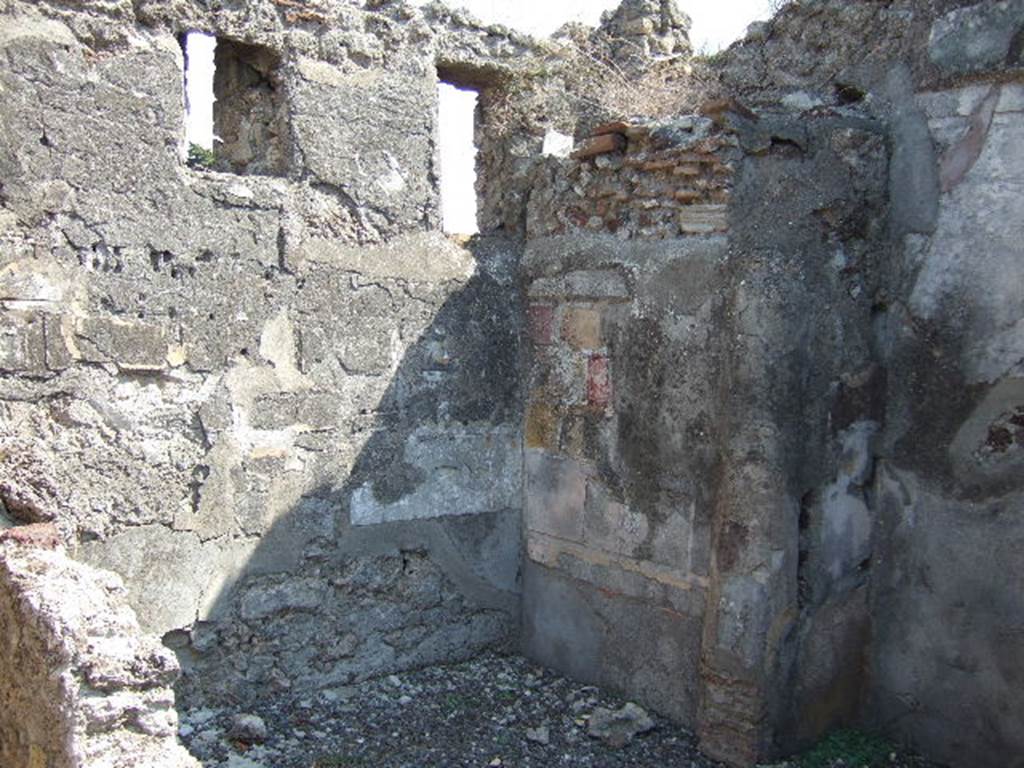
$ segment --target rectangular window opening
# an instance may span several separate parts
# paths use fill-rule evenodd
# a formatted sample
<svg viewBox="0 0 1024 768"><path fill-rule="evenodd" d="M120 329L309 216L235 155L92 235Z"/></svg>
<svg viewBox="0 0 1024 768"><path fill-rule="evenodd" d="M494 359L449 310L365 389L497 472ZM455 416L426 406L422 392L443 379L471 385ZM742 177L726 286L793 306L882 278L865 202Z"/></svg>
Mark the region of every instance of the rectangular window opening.
<svg viewBox="0 0 1024 768"><path fill-rule="evenodd" d="M460 86L440 80L438 94L440 157L440 191L443 230L449 234L469 235L478 233L477 169L476 164L478 150L475 139L479 94L477 90Z"/></svg>
<svg viewBox="0 0 1024 768"><path fill-rule="evenodd" d="M249 175L284 175L287 171L289 152L288 117L279 55L267 48L193 31L184 35L182 42L185 59L186 129L190 166Z"/></svg>

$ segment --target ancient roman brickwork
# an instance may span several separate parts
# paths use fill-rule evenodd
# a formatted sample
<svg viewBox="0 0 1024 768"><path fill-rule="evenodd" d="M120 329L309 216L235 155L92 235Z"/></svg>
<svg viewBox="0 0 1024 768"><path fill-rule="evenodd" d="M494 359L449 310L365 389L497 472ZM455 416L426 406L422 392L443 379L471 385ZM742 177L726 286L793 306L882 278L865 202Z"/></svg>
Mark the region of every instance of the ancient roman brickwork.
<svg viewBox="0 0 1024 768"><path fill-rule="evenodd" d="M738 155L735 138L719 130L709 117L685 116L656 123L612 123L598 126L591 137L576 150L574 158L589 161L564 164L553 159L535 173L537 178L529 203L527 225L531 238L579 232L610 232L625 240L633 237L662 239L691 234L708 234L725 231L733 164Z"/></svg>

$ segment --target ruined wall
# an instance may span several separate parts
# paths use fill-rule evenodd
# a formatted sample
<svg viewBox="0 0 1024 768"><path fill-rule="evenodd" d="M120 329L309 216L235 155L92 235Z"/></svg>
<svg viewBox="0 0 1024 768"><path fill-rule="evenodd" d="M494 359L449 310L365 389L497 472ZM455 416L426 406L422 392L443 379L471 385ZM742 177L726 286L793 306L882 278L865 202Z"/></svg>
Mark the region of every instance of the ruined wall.
<svg viewBox="0 0 1024 768"><path fill-rule="evenodd" d="M865 675L866 605L872 522L866 488L872 469L872 438L878 427L880 373L874 363L870 313L878 285L877 266L884 253L887 154L883 126L854 108L813 115L793 111L749 117L733 116L746 158L739 170L730 213L731 277L721 332L729 336L722 362L720 472L715 492L715 533L711 558L716 614L709 617L704 639L705 695L699 728L705 749L742 764L774 752L788 752L816 738L831 726L854 723L859 714Z"/></svg>
<svg viewBox="0 0 1024 768"><path fill-rule="evenodd" d="M175 658L155 637L142 635L133 612L127 605L127 592L118 577L71 560L60 546L56 530L50 525L33 525L0 534L0 673L0 763L11 768L43 766L66 768L73 766L147 765L162 768L198 768L198 764L176 741L178 719L171 687L180 672Z"/></svg>
<svg viewBox="0 0 1024 768"><path fill-rule="evenodd" d="M549 163L534 195L526 272L534 366L527 415L527 569L525 608L527 648L539 658L619 688L697 727L703 750L737 765L801 747L834 725L867 723L955 765L1013 765L1018 758L1020 595L1019 524L1020 337L1019 200L1019 36L1024 14L1018 4L796 4L723 57L720 74L725 88L762 107L757 114L729 99L709 105L705 114L730 127L742 156L711 161L684 187L679 158L648 157L649 126L606 126L566 164ZM690 492L702 526L704 569L688 576L678 551L666 561L657 541ZM707 302L703 344L680 333L695 291ZM638 498L629 481L631 456L649 460L641 485L658 503ZM722 232L724 245L685 225L705 205L717 211L703 233ZM670 536L675 545L699 540L690 526ZM682 583L700 600L679 599Z"/></svg>
<svg viewBox="0 0 1024 768"><path fill-rule="evenodd" d="M912 153L912 162L937 181L931 217L902 239L890 277L891 297L883 318L884 359L891 372L888 386L884 456L875 483L879 524L875 534L877 566L872 603L874 624L872 714L875 721L907 735L921 748L954 765L1024 766L1020 714L1024 709L1021 673L1024 657L1024 566L1020 554L1024 539L1024 268L1021 258L1024 217L1021 191L1024 186L1024 83L983 80L972 86L919 93L914 103L926 119L934 154ZM1017 23L1024 31L1024 6Z"/></svg>
<svg viewBox="0 0 1024 768"><path fill-rule="evenodd" d="M3 423L1 495L8 524L54 519L75 557L122 574L142 626L176 648L185 668L184 690L242 699L292 685L326 685L418 664L457 658L515 635L517 608L521 462L515 241L491 238L460 246L437 233L435 60L495 67L526 50L520 38L479 28L440 9L369 11L343 3L293 4L255 1L213 11L204 3L3 3L0 137L0 303L0 417ZM239 62L233 105L249 103L254 112L237 120L231 152L210 170L185 165L181 33L196 29L219 35ZM280 106L267 117L269 92Z"/></svg>
<svg viewBox="0 0 1024 768"><path fill-rule="evenodd" d="M877 243L883 235L887 151L882 126L854 109L806 120L793 112L756 114L719 105L704 116L620 127L618 141L609 141L606 127L570 161L550 164L533 196L529 222L538 229L524 260L532 357L527 410L525 635L528 651L547 662L620 689L698 729L703 749L720 758L744 765L859 714L867 626L866 553L872 531L863 489L871 470L869 440L877 428L870 322Z"/></svg>
<svg viewBox="0 0 1024 768"><path fill-rule="evenodd" d="M827 580L850 596L846 607L829 597L800 644L816 659L862 656L865 675L845 677L848 692L859 686L864 721L951 765L1017 765L1020 759L1020 635L1024 617L1020 586L1021 492L1018 449L1021 367L1020 174L1020 94L1024 3L902 2L890 3L796 3L722 58L722 80L751 103L779 102L818 116L857 102L884 126L889 153L886 208L877 220L886 226L869 273L870 315L854 319L870 343L869 368L841 383L866 419L841 438L843 461L833 484L816 488L802 499L801 574L818 571L846 549L849 575ZM820 588L800 577L801 597L819 602ZM850 696L820 696L815 711L830 710ZM795 690L798 698L823 680L813 671ZM845 344L831 351L833 361L849 354Z"/></svg>
<svg viewBox="0 0 1024 768"><path fill-rule="evenodd" d="M526 420L524 633L529 654L579 677L615 687L690 725L698 707L701 630L706 604L711 526L709 510L716 420L711 394L716 368L712 327L719 307L720 267L726 253L724 205L707 202L709 195L726 196L726 163L736 154L735 139L716 130L709 119L689 118L661 125L607 125L569 161L550 161L540 174L527 211L531 237L523 264L530 345Z"/></svg>
<svg viewBox="0 0 1024 768"><path fill-rule="evenodd" d="M255 0L212 11L203 3L0 1L4 109L0 116L0 525L53 519L76 557L120 572L142 625L179 653L186 693L244 699L297 685L318 686L460 656L515 636L521 613L525 651L543 663L618 689L698 730L703 750L736 766L802 746L835 724L873 724L954 765L1020 765L1022 584L1023 275L1021 271L1022 0L797 1L715 62L725 95L695 115L604 124L568 159L539 158L545 123L572 132L608 114L563 65L549 81L550 49L525 64L529 42L438 7ZM437 234L434 97L437 75L481 89L482 236L464 243ZM210 169L185 164L180 34L195 28L221 35L224 148ZM663 2L634 2L605 22L648 53L684 52L686 23Z"/></svg>

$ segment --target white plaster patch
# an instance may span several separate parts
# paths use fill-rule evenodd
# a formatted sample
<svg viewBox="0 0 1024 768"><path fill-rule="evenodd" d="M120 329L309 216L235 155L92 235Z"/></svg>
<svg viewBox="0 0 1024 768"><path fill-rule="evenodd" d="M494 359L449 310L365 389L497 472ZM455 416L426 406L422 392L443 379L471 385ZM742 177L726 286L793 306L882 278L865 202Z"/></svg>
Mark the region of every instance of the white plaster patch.
<svg viewBox="0 0 1024 768"><path fill-rule="evenodd" d="M573 137L550 128L546 133L543 141L542 154L546 156L551 156L561 158L566 158L572 153L574 145Z"/></svg>
<svg viewBox="0 0 1024 768"><path fill-rule="evenodd" d="M385 158L389 171L377 181L380 186L387 194L396 194L402 191L406 188L406 181L401 171L401 167L393 155L389 153L385 153Z"/></svg>
<svg viewBox="0 0 1024 768"><path fill-rule="evenodd" d="M6 308L15 310L22 309L30 310L59 311L63 308L62 304L69 289L67 276L59 265L48 262L41 263L35 260L19 260L11 263L0 269L0 299Z"/></svg>
<svg viewBox="0 0 1024 768"><path fill-rule="evenodd" d="M485 513L519 507L521 491L521 443L516 431L509 428L479 430L450 428L442 429L424 427L416 430L406 439L403 458L423 474L422 481L403 496L393 501L381 501L376 496L372 482L357 488L352 495L350 505L351 525L362 526L391 522Z"/></svg>
<svg viewBox="0 0 1024 768"><path fill-rule="evenodd" d="M1024 240L1024 151L1024 121L1014 114L997 114L992 122L983 152L959 185L942 197L937 229L920 262L920 270L910 298L911 312L922 318L943 317L950 306L971 306L970 322L962 331L965 343L962 362L969 382L993 381L1004 375L1024 354L1024 339L1018 327L1024 314L1024 264L1020 257L1020 245Z"/></svg>
<svg viewBox="0 0 1024 768"><path fill-rule="evenodd" d="M836 481L824 490L822 508L821 551L830 576L837 580L854 569L871 554L872 517L861 487L868 481L872 465L871 439L878 429L876 422L862 421L852 425L839 436L843 446Z"/></svg>

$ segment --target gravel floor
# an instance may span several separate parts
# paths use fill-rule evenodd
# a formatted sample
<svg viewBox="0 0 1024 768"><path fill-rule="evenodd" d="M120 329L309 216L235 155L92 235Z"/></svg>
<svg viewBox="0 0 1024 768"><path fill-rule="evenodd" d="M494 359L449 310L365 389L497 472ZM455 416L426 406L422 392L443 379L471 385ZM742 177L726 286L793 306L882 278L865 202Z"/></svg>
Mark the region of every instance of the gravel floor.
<svg viewBox="0 0 1024 768"><path fill-rule="evenodd" d="M504 766L517 768L586 766L596 768L643 766L653 768L717 768L721 765L698 754L692 734L652 714L653 727L618 749L588 734L588 721L598 708L617 710L625 703L595 688L577 684L516 656L487 655L459 665L432 668L322 692L313 699L297 695L277 698L247 712L193 708L182 715L181 740L206 768L437 768ZM924 763L900 757L892 765L923 768Z"/></svg>

